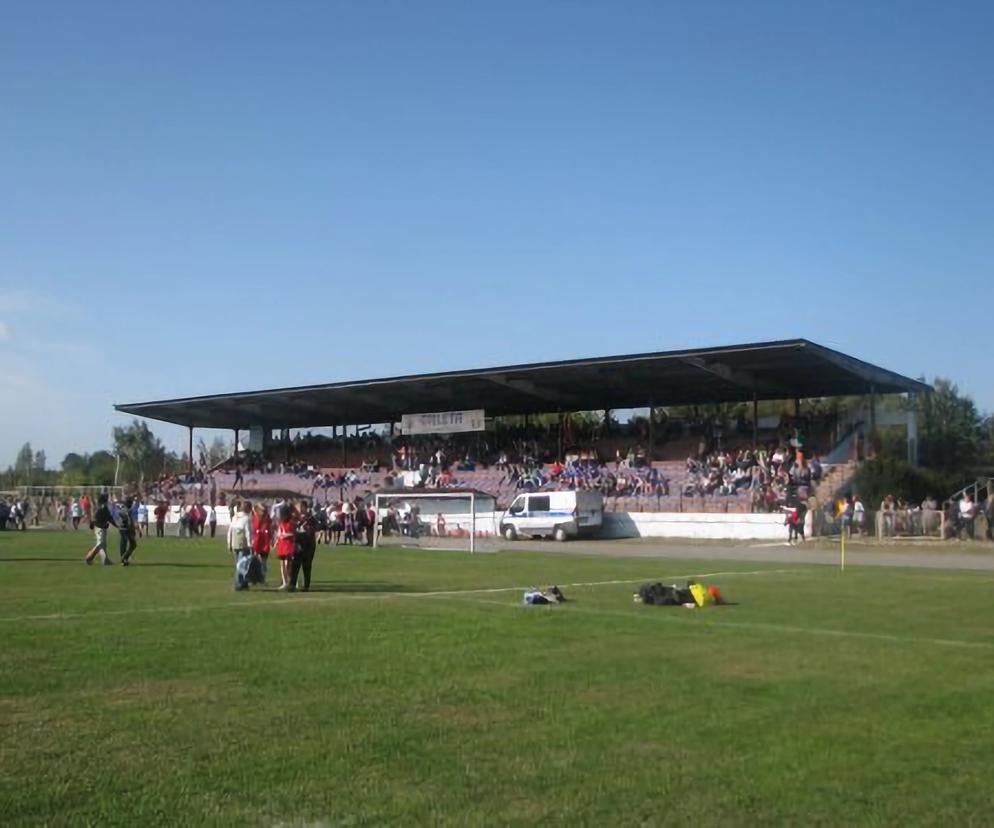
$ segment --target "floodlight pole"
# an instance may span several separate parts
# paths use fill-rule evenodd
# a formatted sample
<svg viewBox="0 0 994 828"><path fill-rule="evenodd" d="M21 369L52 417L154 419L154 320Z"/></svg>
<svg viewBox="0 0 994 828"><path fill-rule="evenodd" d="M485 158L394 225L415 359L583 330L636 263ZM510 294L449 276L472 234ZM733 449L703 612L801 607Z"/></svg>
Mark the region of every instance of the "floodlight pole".
<svg viewBox="0 0 994 828"><path fill-rule="evenodd" d="M474 555L475 551L476 518L475 511L475 494L470 491L470 553Z"/></svg>

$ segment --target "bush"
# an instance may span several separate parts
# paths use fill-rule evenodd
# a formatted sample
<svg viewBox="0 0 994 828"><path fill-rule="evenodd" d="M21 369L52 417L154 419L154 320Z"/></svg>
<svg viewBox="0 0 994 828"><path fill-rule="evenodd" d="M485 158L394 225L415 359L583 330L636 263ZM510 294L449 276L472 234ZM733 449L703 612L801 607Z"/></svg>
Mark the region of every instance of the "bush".
<svg viewBox="0 0 994 828"><path fill-rule="evenodd" d="M916 468L901 459L886 458L866 461L860 468L853 479L853 491L861 496L868 507L873 508L888 494L905 499L913 504L920 504L929 493L940 502L967 482L962 473Z"/></svg>

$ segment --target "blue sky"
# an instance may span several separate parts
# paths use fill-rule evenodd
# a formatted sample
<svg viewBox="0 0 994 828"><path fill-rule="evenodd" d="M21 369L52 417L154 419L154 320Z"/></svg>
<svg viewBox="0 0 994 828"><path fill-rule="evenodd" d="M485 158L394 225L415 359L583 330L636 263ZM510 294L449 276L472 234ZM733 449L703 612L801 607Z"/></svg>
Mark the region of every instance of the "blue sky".
<svg viewBox="0 0 994 828"><path fill-rule="evenodd" d="M950 376L986 410L994 408L987 356L994 235L994 110L990 105L994 3L457 2L329 2L6 2L0 41L0 465L7 465L25 439L57 461L68 451L106 447L118 402L444 369L803 336L913 376ZM185 444L181 430L155 427L172 448Z"/></svg>

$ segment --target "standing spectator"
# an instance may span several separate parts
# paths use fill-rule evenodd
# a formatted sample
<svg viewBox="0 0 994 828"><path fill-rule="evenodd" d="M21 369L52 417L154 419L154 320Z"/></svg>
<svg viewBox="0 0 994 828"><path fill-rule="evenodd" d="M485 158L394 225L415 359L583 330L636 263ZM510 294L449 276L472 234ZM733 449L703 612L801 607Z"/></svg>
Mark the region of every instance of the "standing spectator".
<svg viewBox="0 0 994 828"><path fill-rule="evenodd" d="M252 525L250 516L251 504L247 501L243 501L239 512L232 516L227 533L227 545L235 560L235 573L234 590L239 591L248 589L248 564L251 558L252 539Z"/></svg>
<svg viewBox="0 0 994 828"><path fill-rule="evenodd" d="M207 523L209 527L210 537L214 538L216 534L217 522L217 514L215 505L212 502L207 509L206 515Z"/></svg>
<svg viewBox="0 0 994 828"><path fill-rule="evenodd" d="M300 501L295 527L295 548L288 591L296 591L299 574L303 571L303 582L302 591L309 591L311 579L312 564L316 548L316 524L309 505L304 501Z"/></svg>
<svg viewBox="0 0 994 828"><path fill-rule="evenodd" d="M940 520L939 508L938 504L932 495L928 494L921 505L922 525L922 535L930 535L939 528Z"/></svg>
<svg viewBox="0 0 994 828"><path fill-rule="evenodd" d="M83 514L83 509L81 503L74 498L72 498L70 506L70 512L72 525L74 530L78 530Z"/></svg>
<svg viewBox="0 0 994 828"><path fill-rule="evenodd" d="M883 500L880 507L881 521L881 532L884 537L889 537L895 535L895 521L896 509L893 496L888 494Z"/></svg>
<svg viewBox="0 0 994 828"><path fill-rule="evenodd" d="M994 540L994 486L989 481L989 493L985 505L984 512L986 520L985 538L989 540Z"/></svg>
<svg viewBox="0 0 994 828"><path fill-rule="evenodd" d="M865 535L866 513L865 507L859 495L853 497L852 510L853 535Z"/></svg>
<svg viewBox="0 0 994 828"><path fill-rule="evenodd" d="M974 503L969 493L965 493L959 502L959 532L966 528L968 539L975 539L975 524L976 512Z"/></svg>
<svg viewBox="0 0 994 828"><path fill-rule="evenodd" d="M281 578L282 582L279 590L288 590L290 583L290 571L295 549L295 528L292 518L292 509L285 503L280 509L279 518L275 535L277 556L280 562Z"/></svg>
<svg viewBox="0 0 994 828"><path fill-rule="evenodd" d="M89 566L97 555L101 555L103 565L109 565L113 563L107 555L107 537L108 529L111 525L115 525L108 503L108 498L106 494L100 494L98 500L98 506L89 527L95 532L96 543L87 553L84 560Z"/></svg>
<svg viewBox="0 0 994 828"><path fill-rule="evenodd" d="M344 500L341 509L343 527L344 541L345 545L353 545L356 536L355 531L355 512L354 505L348 500Z"/></svg>
<svg viewBox="0 0 994 828"><path fill-rule="evenodd" d="M140 498L137 505L137 523L139 532L139 536L144 537L149 535L149 514L148 505Z"/></svg>
<svg viewBox="0 0 994 828"><path fill-rule="evenodd" d="M366 545L372 547L374 542L374 538L377 520L377 512L372 502L366 504L364 509L365 517Z"/></svg>
<svg viewBox="0 0 994 828"><path fill-rule="evenodd" d="M264 504L260 502L255 505L252 517L252 527L253 533L252 552L261 559L264 581L268 566L268 558L272 544L272 522L268 511Z"/></svg>
<svg viewBox="0 0 994 828"><path fill-rule="evenodd" d="M82 512L82 516L86 518L87 523L93 523L92 508L92 504L87 494L84 493L80 500L80 505Z"/></svg>
<svg viewBox="0 0 994 828"><path fill-rule="evenodd" d="M159 501L154 510L154 514L156 525L156 537L160 538L164 536L164 526L166 515L168 511L168 507L165 502Z"/></svg>

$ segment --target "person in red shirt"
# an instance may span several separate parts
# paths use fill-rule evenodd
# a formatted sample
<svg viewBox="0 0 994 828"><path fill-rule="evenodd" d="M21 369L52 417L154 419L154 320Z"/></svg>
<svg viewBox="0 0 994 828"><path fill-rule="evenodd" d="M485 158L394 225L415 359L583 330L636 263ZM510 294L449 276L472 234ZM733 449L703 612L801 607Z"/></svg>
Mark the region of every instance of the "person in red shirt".
<svg viewBox="0 0 994 828"><path fill-rule="evenodd" d="M154 514L156 525L156 537L164 537L164 525L166 516L168 512L168 506L165 502L160 502L155 506Z"/></svg>
<svg viewBox="0 0 994 828"><path fill-rule="evenodd" d="M289 506L285 505L280 509L276 533L276 552L280 562L282 584L278 589L285 590L289 587L291 566L295 550L295 524L293 518L293 512Z"/></svg>
<svg viewBox="0 0 994 828"><path fill-rule="evenodd" d="M267 508L261 503L257 503L252 516L253 539L252 552L262 560L264 579L267 568L268 557L272 546L272 522Z"/></svg>

